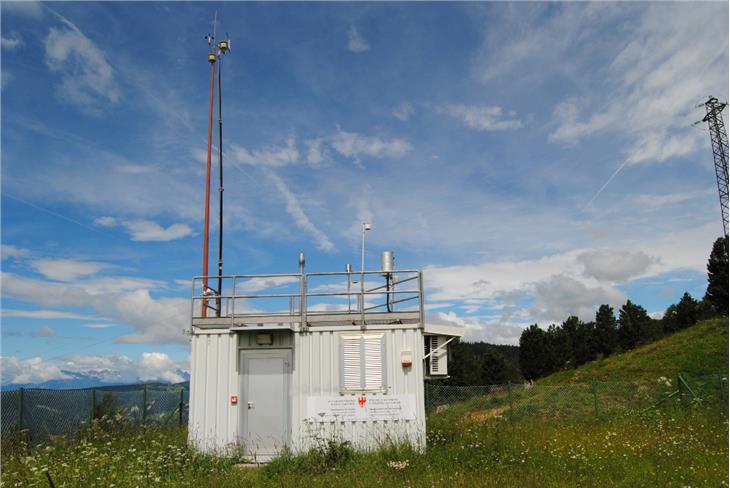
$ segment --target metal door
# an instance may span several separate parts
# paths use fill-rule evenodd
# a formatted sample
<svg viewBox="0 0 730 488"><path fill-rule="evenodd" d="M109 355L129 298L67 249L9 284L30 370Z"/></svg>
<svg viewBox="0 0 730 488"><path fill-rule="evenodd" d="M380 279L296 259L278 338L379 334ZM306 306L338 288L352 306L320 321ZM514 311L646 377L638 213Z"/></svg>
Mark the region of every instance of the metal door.
<svg viewBox="0 0 730 488"><path fill-rule="evenodd" d="M288 392L290 365L290 351L261 350L257 351L243 350L241 354L241 377L243 442L246 450L256 456L269 456L275 454L288 443L288 427L289 397Z"/></svg>

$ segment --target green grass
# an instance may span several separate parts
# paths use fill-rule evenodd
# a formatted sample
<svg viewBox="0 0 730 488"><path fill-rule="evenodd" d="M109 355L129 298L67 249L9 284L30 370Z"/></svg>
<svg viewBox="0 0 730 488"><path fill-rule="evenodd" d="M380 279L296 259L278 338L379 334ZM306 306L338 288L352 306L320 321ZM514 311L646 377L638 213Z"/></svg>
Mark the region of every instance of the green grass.
<svg viewBox="0 0 730 488"><path fill-rule="evenodd" d="M623 486L728 486L727 345L727 321L709 321L634 351L547 378L528 389L519 388L463 399L429 415L427 432L428 448L418 453L408 446L390 445L368 453L356 452L343 442L327 442L309 452L295 456L287 453L265 467L251 470L238 468L241 457L224 458L196 453L187 446L185 429L142 429L115 425L111 420L97 421L76 439L59 439L42 446L3 445L1 487L49 487L46 470L58 487L104 486L109 487L155 486L169 487L310 486L382 487L399 486L495 486L504 487ZM687 391L649 410L645 408L676 388L675 373L683 371L702 400L697 402ZM599 383L580 384L586 378L599 378ZM562 377L573 382L557 385L557 378ZM707 376L711 371L725 374Z"/></svg>
<svg viewBox="0 0 730 488"><path fill-rule="evenodd" d="M574 370L560 371L538 381L541 384L559 384L575 382L588 382L592 380L639 382L644 381L654 381L659 377L675 377L679 373L696 376L719 373L728 374L728 318L703 321L686 329L652 343L637 348L630 351L586 364Z"/></svg>
<svg viewBox="0 0 730 488"><path fill-rule="evenodd" d="M727 486L728 468L727 417L702 409L681 410L674 407L637 415L619 415L600 421L547 422L535 419L511 423L505 418L481 422L441 415L433 416L429 422L427 451L418 454L407 446L388 446L372 453L359 453L337 443L297 456L286 455L265 467L247 471L236 466L237 460L198 454L187 448L184 429L136 431L119 434L96 428L82 438L3 454L2 487L47 487L46 470L58 487L106 486L111 487L153 486L171 487L298 486L346 487L399 486L501 486L513 487L607 486Z"/></svg>

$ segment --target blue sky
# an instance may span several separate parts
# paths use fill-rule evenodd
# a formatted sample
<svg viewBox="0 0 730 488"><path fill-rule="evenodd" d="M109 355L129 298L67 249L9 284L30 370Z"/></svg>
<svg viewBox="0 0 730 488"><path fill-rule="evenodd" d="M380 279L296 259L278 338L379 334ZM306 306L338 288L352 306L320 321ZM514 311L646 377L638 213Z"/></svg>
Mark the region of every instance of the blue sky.
<svg viewBox="0 0 730 488"><path fill-rule="evenodd" d="M390 3L2 3L2 339L3 383L27 383L62 378L70 372L95 372L108 381L177 380L188 366L189 345L182 331L188 324L190 277L200 275L209 71L205 39L217 8L220 32L229 32L233 50L223 61L225 187L225 273L296 273L298 251L306 252L308 270L335 271L359 260L360 222L371 221L366 262L375 269L381 250L395 251L398 267L425 269L429 321L465 326L467 339L516 344L523 326L563 321L571 313L589 321L601 302L618 307L628 298L659 314L685 291L701 298L706 286L705 264L715 238L722 233L707 127L691 125L703 115L698 105L711 93L724 100L728 97L728 7L726 3Z"/></svg>

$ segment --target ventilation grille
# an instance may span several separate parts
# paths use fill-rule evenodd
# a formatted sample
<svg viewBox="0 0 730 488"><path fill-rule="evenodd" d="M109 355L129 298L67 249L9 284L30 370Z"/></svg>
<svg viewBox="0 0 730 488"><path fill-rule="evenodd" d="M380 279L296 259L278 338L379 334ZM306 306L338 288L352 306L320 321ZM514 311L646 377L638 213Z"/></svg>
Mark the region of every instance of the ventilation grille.
<svg viewBox="0 0 730 488"><path fill-rule="evenodd" d="M427 358L428 364L428 374L434 376L444 376L448 374L447 357L447 350L446 346L442 347L447 341L447 336L442 336L430 335L425 337L425 344L426 354L431 353L431 355Z"/></svg>

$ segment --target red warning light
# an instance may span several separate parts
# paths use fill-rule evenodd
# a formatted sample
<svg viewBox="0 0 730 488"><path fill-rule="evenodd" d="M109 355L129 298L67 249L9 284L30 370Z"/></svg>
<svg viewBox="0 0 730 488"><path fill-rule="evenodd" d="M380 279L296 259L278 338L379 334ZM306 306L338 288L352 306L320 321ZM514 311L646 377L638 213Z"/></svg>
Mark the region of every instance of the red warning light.
<svg viewBox="0 0 730 488"><path fill-rule="evenodd" d="M364 396L362 396L358 398L358 403L361 408L364 407L367 401L367 398Z"/></svg>
<svg viewBox="0 0 730 488"><path fill-rule="evenodd" d="M231 395L230 399L230 403L233 405L236 405L238 402L238 396L236 395Z"/></svg>

